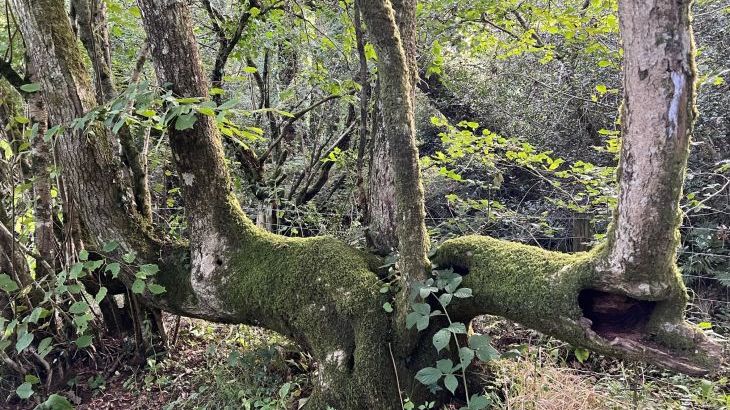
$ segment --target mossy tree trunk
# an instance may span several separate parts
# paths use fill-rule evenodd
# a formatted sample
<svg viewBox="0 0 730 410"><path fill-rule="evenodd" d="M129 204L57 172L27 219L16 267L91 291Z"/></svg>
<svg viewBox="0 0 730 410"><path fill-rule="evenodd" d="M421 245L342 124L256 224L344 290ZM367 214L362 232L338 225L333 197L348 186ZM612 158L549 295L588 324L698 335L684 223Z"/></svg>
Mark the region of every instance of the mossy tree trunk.
<svg viewBox="0 0 730 410"><path fill-rule="evenodd" d="M123 252L136 251L140 261L161 266L156 280L168 289L163 295L144 294L145 302L176 313L226 323L243 323L272 329L295 340L318 361L317 386L306 407L347 409L400 408L399 397L389 350L419 343L403 338L401 322L380 308L387 297L380 294L379 259L329 237L303 239L282 237L261 230L243 214L233 191L217 128L210 117L200 116L191 130L170 130L170 146L183 184L182 189L191 235L187 244L167 243L153 236L131 200L129 184L108 145L109 132L97 125L92 135L68 130L56 140L64 181L85 223L89 247L111 240L119 241ZM717 346L682 320L686 294L674 265L672 245L647 253L657 238L674 238L678 223L677 208L691 116L693 74L691 47L680 49L689 35L688 6L660 0L650 17L635 0L622 0L620 10L626 45L626 95L620 202L610 241L585 254L567 255L484 237L465 237L446 242L438 251L433 261L463 273L475 296L453 304L454 318L464 321L485 313L501 315L569 342L615 356L652 362L693 374L702 374L716 367ZM402 269L409 278L425 277L425 227L413 123L412 85L408 77L406 58L390 0L363 1L364 18L378 51L385 111L394 168L407 170L395 180ZM49 113L49 125L62 124L94 107L95 98L61 0L12 0L29 54L42 75L39 81ZM171 83L176 96L208 98L208 86L193 33L188 3L172 0L139 0L159 83ZM641 181L645 172L660 182L644 184L643 193L654 205L645 211L674 216L647 222L671 221L661 230L629 218L633 231L622 227L635 200L627 181ZM666 118L665 127L641 127L641 116ZM647 254L666 268L647 271ZM119 276L129 285L134 279L133 272L123 271ZM410 233L417 240L405 247L402 241ZM413 387L406 383L399 386L409 396ZM655 38L673 39L656 47ZM633 253L633 261L615 257Z"/></svg>

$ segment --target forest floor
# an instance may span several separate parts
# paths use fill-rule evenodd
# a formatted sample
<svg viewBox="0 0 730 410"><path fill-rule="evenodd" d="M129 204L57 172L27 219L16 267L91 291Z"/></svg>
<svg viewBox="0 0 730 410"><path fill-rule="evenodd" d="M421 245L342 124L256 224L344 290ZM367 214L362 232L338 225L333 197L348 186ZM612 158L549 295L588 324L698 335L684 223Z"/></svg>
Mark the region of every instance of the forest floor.
<svg viewBox="0 0 730 410"><path fill-rule="evenodd" d="M130 359L131 344L112 340L100 343L93 360L89 356L70 381L57 391L78 404L78 409L296 409L309 394L312 371L316 366L309 357L299 352L294 345L281 336L252 327L220 325L198 320L180 319L178 336L174 337L177 318L169 316L164 318L171 337L169 350L144 360ZM480 388L492 398L494 409L570 410L579 409L730 409L730 372L727 368L719 374L706 378L692 378L645 365L624 362L588 353L510 322L490 317L483 317L474 322L474 330L491 336L495 347L501 352L519 352L518 356L479 365L471 375L470 388L472 392ZM712 310L712 329L727 339L730 334L730 309L721 306ZM696 323L707 320L705 308L694 305L689 314ZM462 404L454 403L447 408L458 409Z"/></svg>

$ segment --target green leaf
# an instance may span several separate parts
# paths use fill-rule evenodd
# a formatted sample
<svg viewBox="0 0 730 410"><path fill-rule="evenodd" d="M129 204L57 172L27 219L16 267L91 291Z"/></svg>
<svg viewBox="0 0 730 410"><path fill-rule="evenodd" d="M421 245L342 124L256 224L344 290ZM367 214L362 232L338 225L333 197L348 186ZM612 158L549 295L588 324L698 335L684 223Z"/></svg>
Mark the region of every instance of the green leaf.
<svg viewBox="0 0 730 410"><path fill-rule="evenodd" d="M698 322L698 327L701 329L705 330L713 328L712 327L712 323L708 322L700 322L699 324Z"/></svg>
<svg viewBox="0 0 730 410"><path fill-rule="evenodd" d="M451 333L446 329L441 329L435 334L434 334L432 342L433 344L439 352L448 345L451 337Z"/></svg>
<svg viewBox="0 0 730 410"><path fill-rule="evenodd" d="M79 277L83 277L82 272L83 272L84 264L80 262L78 262L73 265L69 272L69 278L72 279L78 279Z"/></svg>
<svg viewBox="0 0 730 410"><path fill-rule="evenodd" d="M140 271L144 273L146 276L150 276L155 275L158 271L159 273L159 269L158 265L154 264L146 264L139 267Z"/></svg>
<svg viewBox="0 0 730 410"><path fill-rule="evenodd" d="M438 292L438 288L430 286L424 286L426 287L421 287L419 290L419 294L421 298L425 299L426 298L432 293Z"/></svg>
<svg viewBox="0 0 730 410"><path fill-rule="evenodd" d="M418 381L425 385L431 385L437 383L443 375L441 371L435 368L431 367L427 367L418 371L415 376Z"/></svg>
<svg viewBox="0 0 730 410"><path fill-rule="evenodd" d="M410 329L415 325L422 316L422 315L416 312L412 312L407 315L406 320L406 326L409 330Z"/></svg>
<svg viewBox="0 0 730 410"><path fill-rule="evenodd" d="M393 308L390 302L385 302L382 307L383 307L384 311L385 311L388 313L392 313L394 309Z"/></svg>
<svg viewBox="0 0 730 410"><path fill-rule="evenodd" d="M79 348L85 348L90 346L93 340L92 336L90 335L81 335L75 342L75 343L78 347Z"/></svg>
<svg viewBox="0 0 730 410"><path fill-rule="evenodd" d="M103 252L108 253L115 251L118 247L119 246L118 242L114 241L110 241L110 242L105 243L103 247Z"/></svg>
<svg viewBox="0 0 730 410"><path fill-rule="evenodd" d="M421 315L429 315L431 311L431 306L425 303L420 303L418 304L414 304L412 305L413 311Z"/></svg>
<svg viewBox="0 0 730 410"><path fill-rule="evenodd" d="M472 289L468 288L460 288L454 292L454 296L458 298L467 298L472 297Z"/></svg>
<svg viewBox="0 0 730 410"><path fill-rule="evenodd" d="M444 383L445 387L452 393L452 396L455 392L458 385L458 381L456 377L452 374L449 374L445 376Z"/></svg>
<svg viewBox="0 0 730 410"><path fill-rule="evenodd" d="M127 263L133 263L136 257L136 253L132 251L132 252L127 253L122 256L123 261Z"/></svg>
<svg viewBox="0 0 730 410"><path fill-rule="evenodd" d="M31 374L27 374L24 378L24 381L32 384L36 384L40 382L40 378L35 375Z"/></svg>
<svg viewBox="0 0 730 410"><path fill-rule="evenodd" d="M453 362L449 359L442 359L437 361L436 365L437 369L443 373L444 374L449 374L453 372L454 366Z"/></svg>
<svg viewBox="0 0 730 410"><path fill-rule="evenodd" d="M179 131L187 130L188 129L192 129L197 120L196 114L186 114L178 116L176 120L175 125L175 129Z"/></svg>
<svg viewBox="0 0 730 410"><path fill-rule="evenodd" d="M291 387L292 384L289 382L290 383L286 383L280 388L278 393L280 398L285 399L289 394Z"/></svg>
<svg viewBox="0 0 730 410"><path fill-rule="evenodd" d="M27 321L33 323L37 323L39 319L41 314L44 309L40 307L36 307L27 318Z"/></svg>
<svg viewBox="0 0 730 410"><path fill-rule="evenodd" d="M95 303L100 303L104 298L107 294L108 291L107 288L102 286L103 287L100 287L98 292L94 298L94 300L97 302Z"/></svg>
<svg viewBox="0 0 730 410"><path fill-rule="evenodd" d="M147 286L148 289L152 294L157 295L161 294L165 292L166 292L166 288L163 286L153 283Z"/></svg>
<svg viewBox="0 0 730 410"><path fill-rule="evenodd" d="M84 266L87 271L92 272L98 269L104 264L104 260L98 259L100 260L94 260L85 262Z"/></svg>
<svg viewBox="0 0 730 410"><path fill-rule="evenodd" d="M106 271L110 272L113 278L117 277L120 271L120 264L115 262L113 263L108 264L105 270Z"/></svg>
<svg viewBox="0 0 730 410"><path fill-rule="evenodd" d="M74 303L73 303L69 309L69 312L73 314L82 314L86 313L89 308L88 304L84 301L78 301Z"/></svg>
<svg viewBox="0 0 730 410"><path fill-rule="evenodd" d="M491 345L491 340L488 336L484 335L474 335L470 337L468 342L470 347L475 351L478 358L483 361L489 361L500 357L499 353Z"/></svg>
<svg viewBox="0 0 730 410"><path fill-rule="evenodd" d="M34 392L32 388L32 384L28 382L25 382L18 387L15 392L20 398L25 400L32 396Z"/></svg>
<svg viewBox="0 0 730 410"><path fill-rule="evenodd" d="M459 322L454 322L449 326L447 330L455 334L466 334L466 328L464 324Z"/></svg>
<svg viewBox="0 0 730 410"><path fill-rule="evenodd" d="M201 114L211 117L213 117L216 115L215 110L209 107L197 107L196 110L198 112Z"/></svg>
<svg viewBox="0 0 730 410"><path fill-rule="evenodd" d="M8 293L15 291L20 288L17 284L9 275L5 274L0 274L0 289Z"/></svg>
<svg viewBox="0 0 730 410"><path fill-rule="evenodd" d="M74 406L64 397L60 395L56 394L51 394L47 400L34 410L74 410Z"/></svg>
<svg viewBox="0 0 730 410"><path fill-rule="evenodd" d="M243 68L243 70L245 73L252 74L257 72L257 67L247 66Z"/></svg>
<svg viewBox="0 0 730 410"><path fill-rule="evenodd" d="M430 316L422 316L417 320L416 325L417 331L421 331L427 328L429 324L430 320Z"/></svg>
<svg viewBox="0 0 730 410"><path fill-rule="evenodd" d="M140 279L136 279L133 283L132 288L131 287L132 292L136 294L140 294L143 293L145 287L145 283L144 281Z"/></svg>
<svg viewBox="0 0 730 410"><path fill-rule="evenodd" d="M481 395L476 394L471 396L470 400L470 404L467 410L481 410L485 409L490 405L491 401L487 396Z"/></svg>
<svg viewBox="0 0 730 410"><path fill-rule="evenodd" d="M223 89L214 87L214 88L211 89L209 93L212 96L219 95L223 95L225 91Z"/></svg>
<svg viewBox="0 0 730 410"><path fill-rule="evenodd" d="M2 148L5 159L8 160L13 157L14 153L12 147L8 142L3 139L1 140L0 141L0 148L1 150Z"/></svg>
<svg viewBox="0 0 730 410"><path fill-rule="evenodd" d="M19 87L21 91L28 93L32 93L40 91L41 87L39 83L29 83L31 84L26 84L22 85Z"/></svg>
<svg viewBox="0 0 730 410"><path fill-rule="evenodd" d="M38 354L42 357L44 357L51 351L53 338L51 337L45 337L39 344L37 350L38 350Z"/></svg>
<svg viewBox="0 0 730 410"><path fill-rule="evenodd" d="M234 107L238 104L238 100L232 99L223 103L218 107L219 111L223 111Z"/></svg>
<svg viewBox="0 0 730 410"><path fill-rule="evenodd" d="M89 254L87 250L84 249L80 251L78 257L80 261L87 261L89 257Z"/></svg>
<svg viewBox="0 0 730 410"><path fill-rule="evenodd" d="M595 88L600 94L604 94L607 93L607 89L606 85L602 84L597 84Z"/></svg>
<svg viewBox="0 0 730 410"><path fill-rule="evenodd" d="M16 346L15 344L16 350L19 354L20 353L28 347L31 343L35 336L31 333L24 333L16 342Z"/></svg>
<svg viewBox="0 0 730 410"><path fill-rule="evenodd" d="M475 354L474 350L468 347L461 347L459 350L459 354L460 362L463 368L466 368L471 363L475 356Z"/></svg>
<svg viewBox="0 0 730 410"><path fill-rule="evenodd" d="M453 297L453 294L449 293L445 293L441 295L440 295L438 299L439 299L440 303L445 307L449 305Z"/></svg>
<svg viewBox="0 0 730 410"><path fill-rule="evenodd" d="M581 363L583 363L589 358L590 354L591 353L587 350L582 348L576 348L574 351L575 356L577 360Z"/></svg>

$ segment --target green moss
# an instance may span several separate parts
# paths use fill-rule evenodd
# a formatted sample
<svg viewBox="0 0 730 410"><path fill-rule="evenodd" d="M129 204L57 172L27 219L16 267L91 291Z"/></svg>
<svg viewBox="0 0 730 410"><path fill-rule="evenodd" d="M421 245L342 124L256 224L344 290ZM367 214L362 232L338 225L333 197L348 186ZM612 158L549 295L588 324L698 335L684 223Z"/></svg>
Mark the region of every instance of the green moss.
<svg viewBox="0 0 730 410"><path fill-rule="evenodd" d="M390 320L381 307L386 298L378 292L381 282L372 269L376 261L370 256L331 237L301 238L288 238L272 234L258 228L249 220L242 216L232 229L240 235L241 241L225 271L236 273L220 279L217 285L217 292L225 309L229 309L238 321L266 327L291 337L318 360L321 384L308 407L318 409L329 405L336 408L383 408L382 403L390 403L397 394L391 379L383 376L384 368L388 368L387 342L390 336Z"/></svg>
<svg viewBox="0 0 730 410"><path fill-rule="evenodd" d="M697 374L717 366L716 346L700 332L684 321L684 311L687 301L686 290L676 267L671 271L669 296L657 303L642 333L627 335L633 342L624 344L602 338L590 329L590 323L584 316L578 301L581 290L590 289L611 292L621 288L620 283L607 283L595 266L604 257L605 247L599 246L590 252L572 255L547 251L534 247L483 237L471 236L448 241L441 247L434 259L439 265L453 267L457 270L468 270L462 285L473 289L474 297L460 302L457 308L462 320L468 320L480 314L499 315L578 346L617 357L656 363L685 372Z"/></svg>

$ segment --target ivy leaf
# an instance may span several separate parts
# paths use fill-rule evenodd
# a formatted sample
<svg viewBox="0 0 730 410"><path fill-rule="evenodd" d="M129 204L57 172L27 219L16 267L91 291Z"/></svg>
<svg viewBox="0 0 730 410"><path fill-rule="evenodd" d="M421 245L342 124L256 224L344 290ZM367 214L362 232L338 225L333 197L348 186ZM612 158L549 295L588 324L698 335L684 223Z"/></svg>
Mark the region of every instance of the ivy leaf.
<svg viewBox="0 0 730 410"><path fill-rule="evenodd" d="M451 337L451 334L448 329L441 329L435 334L434 334L432 342L433 344L439 352L448 345Z"/></svg>
<svg viewBox="0 0 730 410"><path fill-rule="evenodd" d="M439 299L440 303L445 307L449 305L452 299L453 295L454 294L449 293L445 293L441 295L440 294Z"/></svg>
<svg viewBox="0 0 730 410"><path fill-rule="evenodd" d="M22 399L27 399L32 396L34 392L32 388L32 384L28 382L25 382L19 386L15 391L18 396Z"/></svg>
<svg viewBox="0 0 730 410"><path fill-rule="evenodd" d="M444 383L445 387L453 394L451 395L455 394L456 389L458 386L458 381L456 377L452 374L449 374L445 376Z"/></svg>
<svg viewBox="0 0 730 410"><path fill-rule="evenodd" d="M145 283L144 281L140 279L136 279L133 283L132 287L131 288L132 292L136 294L140 294L143 293L145 287Z"/></svg>
<svg viewBox="0 0 730 410"><path fill-rule="evenodd" d="M420 370L416 373L416 379L420 382L425 385L431 385L437 383L443 375L441 371L435 368L431 367L427 367Z"/></svg>
<svg viewBox="0 0 730 410"><path fill-rule="evenodd" d="M394 309L393 308L391 304L392 303L387 302L385 303L384 303L382 307L383 307L384 311L388 313L392 313Z"/></svg>
<svg viewBox="0 0 730 410"><path fill-rule="evenodd" d="M18 353L20 353L28 347L31 343L35 336L31 333L26 333L20 337L17 341L15 346Z"/></svg>
<svg viewBox="0 0 730 410"><path fill-rule="evenodd" d="M80 251L78 256L79 260L83 261L87 261L89 257L89 252L86 250L84 249Z"/></svg>

